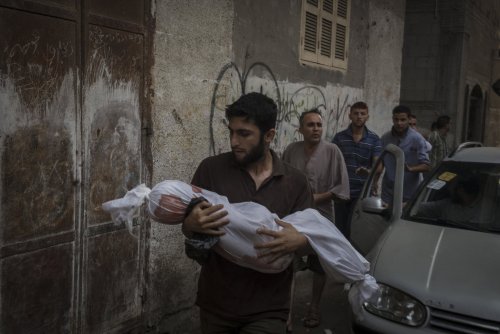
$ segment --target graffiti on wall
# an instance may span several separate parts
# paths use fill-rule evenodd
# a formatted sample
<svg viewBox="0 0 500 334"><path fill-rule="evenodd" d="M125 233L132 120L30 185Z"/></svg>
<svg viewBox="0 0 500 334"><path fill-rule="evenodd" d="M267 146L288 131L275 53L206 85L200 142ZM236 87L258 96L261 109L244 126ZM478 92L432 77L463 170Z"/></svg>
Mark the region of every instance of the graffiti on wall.
<svg viewBox="0 0 500 334"><path fill-rule="evenodd" d="M227 135L227 122L225 118L225 108L243 94L251 92L260 92L272 98L278 106L277 133L273 143L273 148L281 153L287 145L294 141L301 140L301 136L298 131L300 114L304 111L316 108L322 113L324 122L324 131L323 135L325 140L331 140L336 133L347 126L349 122L348 111L351 105L362 97L362 90L358 89L334 86L319 87L312 85L307 85L284 82L278 82L270 67L264 63L258 62L254 63L246 70L240 71L236 64L231 62L222 67L216 80L211 102L209 125L210 141L210 156L229 150L229 141Z"/></svg>

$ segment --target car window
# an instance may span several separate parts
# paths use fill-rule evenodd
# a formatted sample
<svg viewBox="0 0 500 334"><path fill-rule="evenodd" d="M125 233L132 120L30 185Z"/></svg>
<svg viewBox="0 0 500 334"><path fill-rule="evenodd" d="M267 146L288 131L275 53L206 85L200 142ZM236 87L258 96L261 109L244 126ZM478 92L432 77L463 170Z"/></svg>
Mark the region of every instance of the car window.
<svg viewBox="0 0 500 334"><path fill-rule="evenodd" d="M421 190L416 199L405 211L405 219L426 223L494 233L500 233L500 166L491 164L444 162L437 170Z"/></svg>

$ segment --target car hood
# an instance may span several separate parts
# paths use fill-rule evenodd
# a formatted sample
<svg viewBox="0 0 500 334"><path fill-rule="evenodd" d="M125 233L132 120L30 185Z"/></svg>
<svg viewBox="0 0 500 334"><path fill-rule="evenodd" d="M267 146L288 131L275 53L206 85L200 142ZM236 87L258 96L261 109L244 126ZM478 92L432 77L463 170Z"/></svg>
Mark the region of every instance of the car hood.
<svg viewBox="0 0 500 334"><path fill-rule="evenodd" d="M479 317L483 319L496 320L500 319L500 235L405 221L401 221L392 225L391 229L380 245L378 254L373 262L373 275L379 282L384 283L408 293L430 307L434 307L456 313Z"/></svg>

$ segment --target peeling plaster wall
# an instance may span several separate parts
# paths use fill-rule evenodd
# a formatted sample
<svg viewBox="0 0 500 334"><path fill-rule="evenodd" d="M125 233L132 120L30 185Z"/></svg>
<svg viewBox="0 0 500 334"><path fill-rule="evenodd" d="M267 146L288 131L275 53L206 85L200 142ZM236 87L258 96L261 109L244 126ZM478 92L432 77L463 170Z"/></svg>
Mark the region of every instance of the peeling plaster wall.
<svg viewBox="0 0 500 334"><path fill-rule="evenodd" d="M379 135L390 129L392 125L392 110L399 102L400 94L401 69L404 28L405 0L372 0L369 4L369 37L368 50L366 60L365 97L367 104L371 107L370 126Z"/></svg>
<svg viewBox="0 0 500 334"><path fill-rule="evenodd" d="M172 1L157 1L155 10L156 24L154 55L153 82L155 94L152 111L153 133L151 145L153 160L153 185L164 179L175 179L189 181L200 161L209 155L209 124L211 100L214 84L220 69L231 60L231 39L233 19L232 1L224 0L198 0ZM157 328L158 332L189 333L198 327L198 311L194 304L199 266L184 255L183 237L179 226L164 226L152 221L151 230L148 299L149 325Z"/></svg>

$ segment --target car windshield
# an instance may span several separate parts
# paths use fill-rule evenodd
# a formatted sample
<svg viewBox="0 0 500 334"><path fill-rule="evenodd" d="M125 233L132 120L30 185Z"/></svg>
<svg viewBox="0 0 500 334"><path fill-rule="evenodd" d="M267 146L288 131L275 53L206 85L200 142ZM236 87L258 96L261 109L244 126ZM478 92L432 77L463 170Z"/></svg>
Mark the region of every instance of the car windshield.
<svg viewBox="0 0 500 334"><path fill-rule="evenodd" d="M409 220L438 225L495 233L500 233L500 166L495 164L469 163L448 161L443 163L436 171L421 190L414 202L405 211L405 218Z"/></svg>

